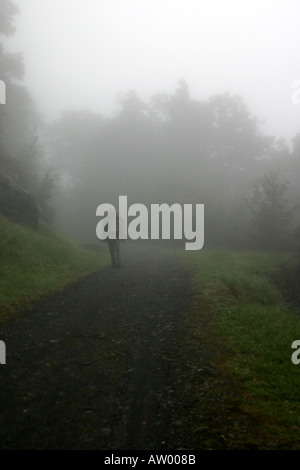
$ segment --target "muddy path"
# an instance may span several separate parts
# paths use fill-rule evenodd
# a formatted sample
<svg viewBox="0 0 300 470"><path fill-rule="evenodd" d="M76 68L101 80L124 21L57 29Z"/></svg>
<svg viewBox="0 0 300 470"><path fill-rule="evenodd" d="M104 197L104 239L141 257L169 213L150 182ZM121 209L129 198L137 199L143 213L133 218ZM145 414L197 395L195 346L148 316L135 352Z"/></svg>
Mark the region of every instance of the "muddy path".
<svg viewBox="0 0 300 470"><path fill-rule="evenodd" d="M122 269L108 267L83 279L61 292L51 295L15 317L1 328L1 339L6 342L7 364L0 367L0 449L37 449L161 450L246 449L259 447L250 436L255 436L255 423L240 412L237 405L238 393L236 389L214 364L216 352L205 336L206 320L204 314L202 331L193 332L189 312L193 294L190 287L190 276L176 256L158 251L131 250L125 247Z"/></svg>

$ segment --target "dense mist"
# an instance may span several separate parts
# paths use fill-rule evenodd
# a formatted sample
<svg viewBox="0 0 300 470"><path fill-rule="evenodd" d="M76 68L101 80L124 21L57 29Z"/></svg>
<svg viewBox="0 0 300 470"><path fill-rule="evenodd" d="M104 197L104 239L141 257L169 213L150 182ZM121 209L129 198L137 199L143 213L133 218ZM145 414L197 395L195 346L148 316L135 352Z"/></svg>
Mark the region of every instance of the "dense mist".
<svg viewBox="0 0 300 470"><path fill-rule="evenodd" d="M0 105L1 118L0 127L1 148L0 169L36 196L43 219L79 241L96 243L96 207L104 202L117 205L119 195L126 195L130 203L205 204L205 246L228 246L233 248L286 249L299 247L299 214L300 138L298 131L297 79L300 75L297 59L299 36L296 20L299 5L282 1L228 2L186 1L141 2L62 0L20 1L0 0L0 32L2 40L0 51L0 78L6 85L6 105Z"/></svg>
<svg viewBox="0 0 300 470"><path fill-rule="evenodd" d="M300 362L300 60L300 0L0 0L0 404L0 450L103 450L103 464L167 463L201 465L204 450L300 450L299 366Z"/></svg>

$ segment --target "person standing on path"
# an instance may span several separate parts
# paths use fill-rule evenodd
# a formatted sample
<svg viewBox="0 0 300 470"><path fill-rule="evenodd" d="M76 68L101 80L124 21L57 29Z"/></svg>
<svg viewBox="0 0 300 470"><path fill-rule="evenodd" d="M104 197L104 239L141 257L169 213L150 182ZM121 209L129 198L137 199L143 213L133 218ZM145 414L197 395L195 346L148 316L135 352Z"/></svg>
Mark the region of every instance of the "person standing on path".
<svg viewBox="0 0 300 470"><path fill-rule="evenodd" d="M115 222L107 224L104 229L107 234L106 240L108 243L109 251L111 259L111 263L113 267L121 267L121 254L120 245L119 230L120 222L118 213L114 214L110 214L110 218L115 216L116 220Z"/></svg>

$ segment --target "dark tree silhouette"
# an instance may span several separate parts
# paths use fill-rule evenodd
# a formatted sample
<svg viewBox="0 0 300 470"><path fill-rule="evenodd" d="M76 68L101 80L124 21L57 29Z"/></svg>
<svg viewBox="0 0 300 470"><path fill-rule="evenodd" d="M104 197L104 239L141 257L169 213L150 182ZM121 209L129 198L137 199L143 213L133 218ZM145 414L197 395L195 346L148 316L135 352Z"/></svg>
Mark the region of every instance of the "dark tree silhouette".
<svg viewBox="0 0 300 470"><path fill-rule="evenodd" d="M282 181L276 173L271 172L262 176L254 183L252 196L249 200L249 205L253 219L253 227L256 233L256 242L258 247L267 250L271 250L286 249L290 241L290 230L295 214L295 208L290 208L287 196L288 182Z"/></svg>

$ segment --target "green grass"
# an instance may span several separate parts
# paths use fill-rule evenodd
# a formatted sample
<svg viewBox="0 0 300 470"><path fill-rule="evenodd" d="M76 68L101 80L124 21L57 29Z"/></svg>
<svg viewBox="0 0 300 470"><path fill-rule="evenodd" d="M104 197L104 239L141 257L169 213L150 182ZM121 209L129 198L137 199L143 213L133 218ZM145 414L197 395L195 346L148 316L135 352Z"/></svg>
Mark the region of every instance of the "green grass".
<svg viewBox="0 0 300 470"><path fill-rule="evenodd" d="M5 320L9 315L44 295L61 288L85 275L97 270L108 263L107 249L93 251L85 249L59 235L45 223L41 222L37 232L25 226L12 223L6 218L0 215L0 321Z"/></svg>
<svg viewBox="0 0 300 470"><path fill-rule="evenodd" d="M293 341L300 338L300 311L295 307L288 306L281 292L271 280L282 266L292 265L294 259L288 254L228 251L224 250L205 250L198 252L186 252L184 256L187 264L193 272L193 285L195 296L194 311L200 315L204 307L211 317L211 339L219 345L223 355L221 363L224 372L237 379L241 389L240 404L242 409L253 416L260 422L262 431L269 438L290 446L300 443L300 366L294 365L291 360L292 351L291 346Z"/></svg>

